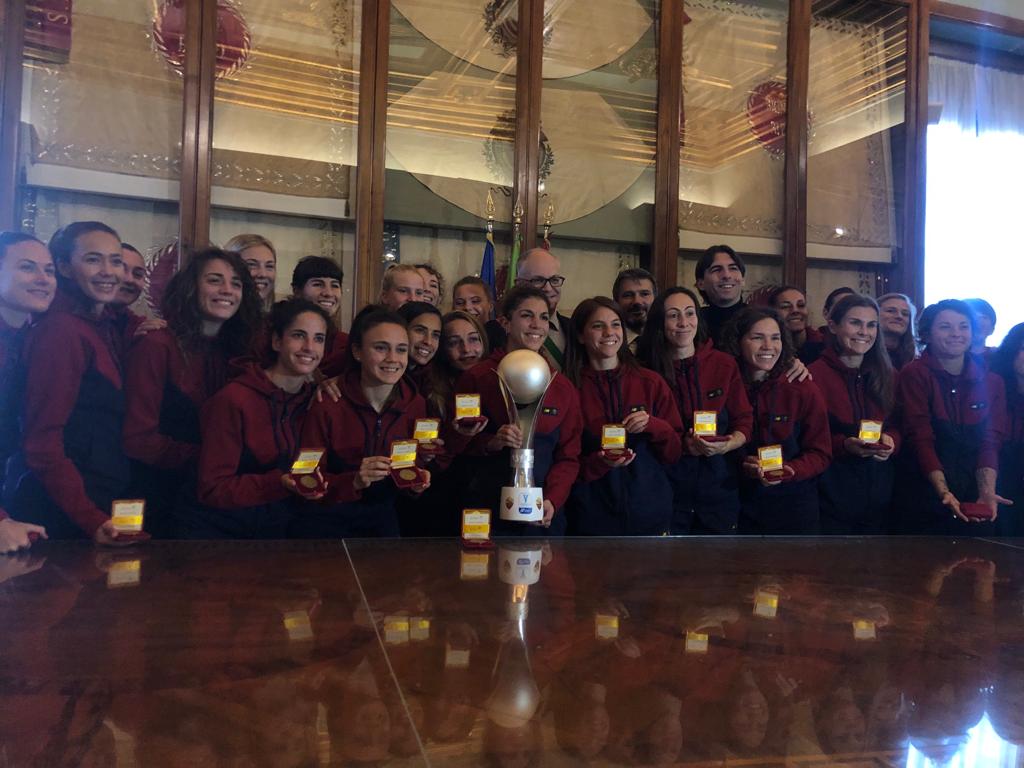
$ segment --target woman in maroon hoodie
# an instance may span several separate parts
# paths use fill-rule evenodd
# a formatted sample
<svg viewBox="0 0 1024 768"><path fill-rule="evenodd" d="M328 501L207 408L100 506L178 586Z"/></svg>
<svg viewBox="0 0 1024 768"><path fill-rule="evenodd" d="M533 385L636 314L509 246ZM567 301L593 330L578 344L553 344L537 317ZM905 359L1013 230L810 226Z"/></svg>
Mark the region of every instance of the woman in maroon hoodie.
<svg viewBox="0 0 1024 768"><path fill-rule="evenodd" d="M625 344L625 322L619 305L607 297L584 300L573 313L569 343L574 348L567 375L578 389L583 419L581 474L567 503L568 533L580 535L665 535L672 527L672 488L664 467L680 460L682 424L671 391L663 379L652 371L640 368ZM626 446L633 455L616 458L606 457L602 450L603 426L609 424L621 424L627 432Z"/></svg>
<svg viewBox="0 0 1024 768"><path fill-rule="evenodd" d="M397 536L399 532L396 504L398 490L390 475L390 448L393 441L412 439L416 419L426 417L425 401L404 374L408 365L409 339L404 321L400 316L382 309L371 308L357 316L351 329L344 373L336 381L342 397L335 403L328 398L313 405L303 430L302 449L324 449L322 463L327 489L319 510L307 509L296 521L294 535L306 538ZM429 471L423 483L412 488L412 493L420 493L429 486Z"/></svg>
<svg viewBox="0 0 1024 768"><path fill-rule="evenodd" d="M195 469L201 440L199 414L203 404L226 384L228 377L228 361L250 352L256 332L262 324L260 300L247 266L236 253L210 248L194 255L169 283L162 299L162 311L168 326L139 338L130 349L125 371L126 411L123 434L125 452L133 461L134 494L147 500L147 531L164 537L170 533L168 516L181 489L194 487Z"/></svg>
<svg viewBox="0 0 1024 768"><path fill-rule="evenodd" d="M831 440L825 403L820 391L811 381L791 382L783 375L794 355L791 340L778 314L772 309L748 307L739 313L725 334L724 347L737 358L754 412L753 433L742 468L745 478L741 488L742 507L739 528L741 533L769 535L817 534L819 527L818 478L831 461ZM758 448L780 444L783 455L782 477L774 479L761 469L758 460Z"/></svg>
<svg viewBox="0 0 1024 768"><path fill-rule="evenodd" d="M20 382L20 363L25 337L33 317L45 313L54 298L56 287L55 269L52 258L44 243L31 235L15 232L1 232L0 237L0 485L7 460L15 451L19 441L18 404L24 395ZM30 546L30 534L46 535L43 527L13 521L0 507L0 555Z"/></svg>
<svg viewBox="0 0 1024 768"><path fill-rule="evenodd" d="M975 321L971 308L960 300L943 300L926 308L920 316L919 333L925 348L920 358L907 364L900 372L897 384L897 403L902 415L905 443L897 486L895 512L900 533L990 536L996 528L994 522L978 520L982 515L968 515L962 504L978 502L992 520L996 517L998 504L1008 503L995 492L1006 415L1004 385L998 375L988 372L969 354Z"/></svg>
<svg viewBox="0 0 1024 768"><path fill-rule="evenodd" d="M244 371L205 403L202 413L202 444L199 457L197 492L199 508L177 510L179 538L206 539L210 538L285 539L295 516L297 490L288 470L302 447L300 437L313 390L310 378L323 357L329 318L319 306L300 298L274 304L269 318L274 362L266 368L250 362Z"/></svg>
<svg viewBox="0 0 1024 768"><path fill-rule="evenodd" d="M116 296L123 269L120 238L112 228L99 222L76 222L57 231L48 245L57 269L58 294L49 312L29 334L24 359L26 370L21 451L11 459L6 480L7 508L16 519L45 526L50 538L91 538L102 544L118 543L110 514L112 501L122 498L130 479L130 467L121 447L124 401L121 366L121 340L106 309Z"/></svg>
<svg viewBox="0 0 1024 768"><path fill-rule="evenodd" d="M508 409L502 396L496 372L502 358L509 352L524 349L540 353L550 327L548 301L541 290L519 285L506 293L498 319L508 336L505 347L493 350L487 358L462 375L456 387L458 393L481 395L481 413L488 420L482 431L473 438L464 452L471 464L462 501L463 507L486 508L494 511L492 531L500 535L536 535L539 529L533 525L499 520L497 514L501 490L511 479L511 449L522 447L523 436L518 425L509 423ZM551 534L561 535L566 529L565 515L556 514L565 503L578 474L582 422L578 394L566 376L553 373L553 378L541 404L534 437L534 482L543 489L545 517L542 526L548 527ZM458 445L454 444L449 448L457 452Z"/></svg>
<svg viewBox="0 0 1024 768"><path fill-rule="evenodd" d="M438 416L443 412L444 406L436 386L435 357L439 349L442 332L442 314L436 306L422 301L413 301L402 305L397 312L406 322L409 341L409 362L406 374L416 387L417 391L427 402L428 411L431 416Z"/></svg>
<svg viewBox="0 0 1024 768"><path fill-rule="evenodd" d="M877 302L880 310L880 325L884 342L894 369L898 372L908 363L918 357L918 345L915 333L917 309L908 296L898 293L889 293L880 297Z"/></svg>
<svg viewBox="0 0 1024 768"><path fill-rule="evenodd" d="M753 421L753 413L735 360L729 355L714 349L700 315L696 295L687 288L675 287L662 292L654 302L638 346L639 356L647 367L661 375L674 395L683 426L682 457L667 470L674 489L672 533L679 535L694 533L734 533L737 527L740 507L738 477L738 451L750 438ZM693 433L695 411L715 412L717 441L707 440Z"/></svg>
<svg viewBox="0 0 1024 768"><path fill-rule="evenodd" d="M829 335L821 357L811 365L812 380L823 394L828 410L832 444L832 463L819 480L821 532L825 534L854 535L886 533L895 475L895 462L890 460L899 443L899 433L892 417L895 397L895 374L880 336L878 305L869 297L855 294L842 297L831 309L828 325ZM878 440L869 444L859 438L862 420L881 422L883 426Z"/></svg>
<svg viewBox="0 0 1024 768"><path fill-rule="evenodd" d="M997 528L1000 535L1024 536L1024 460L1024 323L1019 323L1010 330L993 356L991 370L1003 379L1007 404L1007 427L1001 454L998 482L999 494L1014 501L1014 508L999 517Z"/></svg>

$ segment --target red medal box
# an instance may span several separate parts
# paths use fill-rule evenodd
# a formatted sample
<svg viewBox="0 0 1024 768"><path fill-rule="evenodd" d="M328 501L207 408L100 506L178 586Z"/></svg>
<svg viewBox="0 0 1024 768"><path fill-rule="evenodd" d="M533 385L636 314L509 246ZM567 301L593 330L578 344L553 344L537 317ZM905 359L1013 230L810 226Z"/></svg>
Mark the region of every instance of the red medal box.
<svg viewBox="0 0 1024 768"><path fill-rule="evenodd" d="M414 438L419 444L419 450L421 454L435 455L443 452L443 446L436 444L439 437L440 423L439 419L427 418L429 419L419 419L415 421Z"/></svg>
<svg viewBox="0 0 1024 768"><path fill-rule="evenodd" d="M965 502L960 504L960 509L963 515L973 521L991 521L994 516L992 511L987 505L977 502Z"/></svg>
<svg viewBox="0 0 1024 768"><path fill-rule="evenodd" d="M302 449L292 465L290 474L302 496L318 496L326 491L326 483L317 468L324 453L322 449Z"/></svg>
<svg viewBox="0 0 1024 768"><path fill-rule="evenodd" d="M456 422L460 427L467 428L471 428L486 421L486 417L482 416L481 411L481 399L479 394L472 394L460 393L455 395L455 418Z"/></svg>
<svg viewBox="0 0 1024 768"><path fill-rule="evenodd" d="M419 444L414 440L398 440L391 443L391 476L397 487L404 489L422 485L426 480L427 476L425 472L416 466L416 461Z"/></svg>

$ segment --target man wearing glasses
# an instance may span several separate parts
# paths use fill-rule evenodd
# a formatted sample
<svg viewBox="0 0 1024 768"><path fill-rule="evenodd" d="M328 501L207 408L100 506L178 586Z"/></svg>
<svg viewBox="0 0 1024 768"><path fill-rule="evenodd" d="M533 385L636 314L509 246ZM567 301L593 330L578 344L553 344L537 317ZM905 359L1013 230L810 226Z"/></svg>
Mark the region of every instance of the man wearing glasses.
<svg viewBox="0 0 1024 768"><path fill-rule="evenodd" d="M549 323L549 332L543 348L544 354L555 369L561 371L566 367L567 340L570 329L570 318L557 313L557 309L565 279L560 273L560 264L557 258L549 251L543 248L535 248L528 251L518 262L516 284L530 286L541 290L547 298L551 317Z"/></svg>

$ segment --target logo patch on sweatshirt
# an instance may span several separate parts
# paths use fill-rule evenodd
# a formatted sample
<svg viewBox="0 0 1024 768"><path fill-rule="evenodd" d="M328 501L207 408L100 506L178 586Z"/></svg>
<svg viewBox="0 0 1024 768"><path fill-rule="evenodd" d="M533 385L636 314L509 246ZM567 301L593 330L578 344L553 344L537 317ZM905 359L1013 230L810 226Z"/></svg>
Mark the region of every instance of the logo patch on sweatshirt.
<svg viewBox="0 0 1024 768"><path fill-rule="evenodd" d="M790 417L788 415L780 414L776 414L771 417L771 422L777 422L781 423L790 421Z"/></svg>
<svg viewBox="0 0 1024 768"><path fill-rule="evenodd" d="M636 404L638 405L633 405L629 407L628 412L630 414L638 412L647 412L647 407L642 404Z"/></svg>
<svg viewBox="0 0 1024 768"><path fill-rule="evenodd" d="M710 399L722 396L724 392L722 388L717 388L706 393L706 397Z"/></svg>
<svg viewBox="0 0 1024 768"><path fill-rule="evenodd" d="M976 402L978 403L973 403L968 406L972 410L979 410L987 407L987 402Z"/></svg>
<svg viewBox="0 0 1024 768"><path fill-rule="evenodd" d="M558 407L542 407L542 415L546 415L555 416L558 414Z"/></svg>

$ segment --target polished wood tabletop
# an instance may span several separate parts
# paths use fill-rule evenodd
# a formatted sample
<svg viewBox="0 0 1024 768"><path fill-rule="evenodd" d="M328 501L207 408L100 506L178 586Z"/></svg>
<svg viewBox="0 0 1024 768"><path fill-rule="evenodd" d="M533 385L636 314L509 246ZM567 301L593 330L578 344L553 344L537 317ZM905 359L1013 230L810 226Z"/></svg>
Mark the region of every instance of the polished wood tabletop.
<svg viewBox="0 0 1024 768"><path fill-rule="evenodd" d="M489 550L466 550L455 540L393 540L330 542L159 542L114 552L76 543L41 543L28 555L0 558L0 766L509 766L656 765L1024 766L1024 542L927 539L664 539L504 540Z"/></svg>

